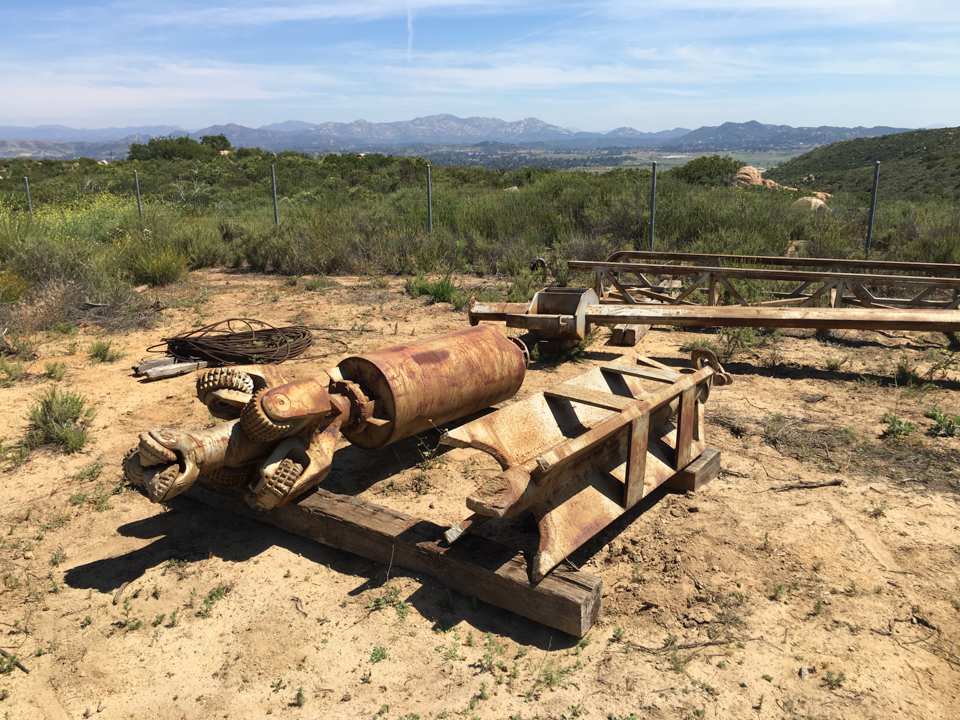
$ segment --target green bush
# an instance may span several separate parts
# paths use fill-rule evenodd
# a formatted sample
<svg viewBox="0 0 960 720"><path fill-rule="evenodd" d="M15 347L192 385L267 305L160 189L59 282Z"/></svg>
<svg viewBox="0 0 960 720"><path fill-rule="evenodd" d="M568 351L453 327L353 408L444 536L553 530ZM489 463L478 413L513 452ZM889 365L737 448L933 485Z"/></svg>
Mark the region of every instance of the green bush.
<svg viewBox="0 0 960 720"><path fill-rule="evenodd" d="M943 413L940 409L935 407L925 413L925 417L934 421L934 425L928 430L928 434L934 437L954 437L960 434L960 415L950 415Z"/></svg>
<svg viewBox="0 0 960 720"><path fill-rule="evenodd" d="M888 413L883 416L882 421L886 426L881 436L885 439L899 439L911 434L916 430L915 426L910 422L903 419L892 413Z"/></svg>
<svg viewBox="0 0 960 720"><path fill-rule="evenodd" d="M466 306L468 295L454 283L449 275L432 281L421 275L408 280L405 287L407 293L412 297L429 297L432 303L449 303L459 310Z"/></svg>
<svg viewBox="0 0 960 720"><path fill-rule="evenodd" d="M137 248L131 255L128 261L128 271L132 281L136 284L147 284L153 286L167 285L177 281L188 271L188 259L172 247L152 245L152 246Z"/></svg>
<svg viewBox="0 0 960 720"><path fill-rule="evenodd" d="M24 445L31 449L47 445L54 445L64 452L69 453L78 452L87 443L89 427L95 414L94 410L87 406L86 400L81 394L52 387L42 394L29 411L29 421Z"/></svg>
<svg viewBox="0 0 960 720"><path fill-rule="evenodd" d="M739 169L744 166L744 163L729 156L711 155L697 158L671 171L676 177L685 182L697 185L726 186L732 183Z"/></svg>
<svg viewBox="0 0 960 720"><path fill-rule="evenodd" d="M115 349L110 341L97 340L92 343L88 353L89 358L95 362L106 363L114 362L123 357L123 353Z"/></svg>

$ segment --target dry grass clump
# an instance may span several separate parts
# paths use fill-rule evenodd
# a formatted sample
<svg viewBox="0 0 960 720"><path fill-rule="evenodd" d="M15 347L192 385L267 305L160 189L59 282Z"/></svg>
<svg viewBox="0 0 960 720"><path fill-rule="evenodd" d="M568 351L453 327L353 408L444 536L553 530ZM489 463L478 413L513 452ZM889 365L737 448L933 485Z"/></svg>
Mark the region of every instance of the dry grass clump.
<svg viewBox="0 0 960 720"><path fill-rule="evenodd" d="M24 443L27 448L32 449L44 446L54 446L66 453L78 452L84 447L89 437L89 427L95 415L95 410L87 405L86 399L78 393L53 387L43 393L29 410L29 423Z"/></svg>

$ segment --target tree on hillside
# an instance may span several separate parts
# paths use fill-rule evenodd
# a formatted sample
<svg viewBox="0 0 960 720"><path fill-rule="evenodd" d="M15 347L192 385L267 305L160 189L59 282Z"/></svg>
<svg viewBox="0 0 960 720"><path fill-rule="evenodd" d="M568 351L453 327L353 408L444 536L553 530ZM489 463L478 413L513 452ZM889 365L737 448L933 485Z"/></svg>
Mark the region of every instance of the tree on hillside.
<svg viewBox="0 0 960 720"><path fill-rule="evenodd" d="M202 136L200 139L200 143L205 146L212 148L214 151L219 152L225 150L232 150L232 145L226 136L222 134L217 135L212 135Z"/></svg>
<svg viewBox="0 0 960 720"><path fill-rule="evenodd" d="M737 171L745 164L729 156L711 155L697 158L671 171L680 179L691 184L702 185L731 185Z"/></svg>
<svg viewBox="0 0 960 720"><path fill-rule="evenodd" d="M213 157L217 151L209 144L203 144L191 138L185 136L181 137L170 137L152 138L145 144L135 143L130 146L127 159L134 160L151 160L162 159L166 160L181 159L207 159Z"/></svg>

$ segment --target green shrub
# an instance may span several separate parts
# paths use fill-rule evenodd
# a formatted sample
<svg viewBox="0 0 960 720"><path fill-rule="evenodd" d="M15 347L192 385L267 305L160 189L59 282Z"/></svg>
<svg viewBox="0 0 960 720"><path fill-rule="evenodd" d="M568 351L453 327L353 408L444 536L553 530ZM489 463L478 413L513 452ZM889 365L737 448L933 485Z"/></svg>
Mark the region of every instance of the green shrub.
<svg viewBox="0 0 960 720"><path fill-rule="evenodd" d="M0 303L13 303L21 299L29 288L29 284L26 280L15 273L5 270L0 270Z"/></svg>
<svg viewBox="0 0 960 720"><path fill-rule="evenodd" d="M412 297L429 297L432 303L449 303L459 310L464 308L469 299L468 295L454 283L449 275L432 281L421 275L408 279L405 286L406 292Z"/></svg>
<svg viewBox="0 0 960 720"><path fill-rule="evenodd" d="M884 439L900 439L914 432L915 426L910 422L903 419L892 413L888 413L883 416L882 421L886 426L881 435Z"/></svg>
<svg viewBox="0 0 960 720"><path fill-rule="evenodd" d="M28 417L29 422L24 445L30 449L52 444L67 453L76 452L83 448L88 439L88 430L95 414L94 410L88 406L85 398L80 394L53 387L43 393L31 408Z"/></svg>
<svg viewBox="0 0 960 720"><path fill-rule="evenodd" d="M960 434L960 415L949 415L944 413L938 408L935 407L928 410L924 416L934 421L934 425L928 430L928 434L934 437L954 437Z"/></svg>
<svg viewBox="0 0 960 720"><path fill-rule="evenodd" d="M697 158L671 171L676 177L690 184L720 186L726 186L732 183L738 171L745 163L728 156L712 155Z"/></svg>
<svg viewBox="0 0 960 720"><path fill-rule="evenodd" d="M136 284L147 284L153 286L167 285L177 281L188 271L188 259L178 251L170 247L153 245L135 249L128 262L128 270L132 281Z"/></svg>
<svg viewBox="0 0 960 720"><path fill-rule="evenodd" d="M8 387L20 380L26 375L26 369L24 364L20 362L7 360L5 357L0 356L0 387Z"/></svg>
<svg viewBox="0 0 960 720"><path fill-rule="evenodd" d="M115 349L110 341L97 340L92 343L88 352L89 358L96 362L105 363L114 362L123 357L123 353Z"/></svg>
<svg viewBox="0 0 960 720"><path fill-rule="evenodd" d="M52 362L50 363L46 363L44 371L44 376L49 379L56 381L62 380L65 376L67 368L65 364L61 362Z"/></svg>

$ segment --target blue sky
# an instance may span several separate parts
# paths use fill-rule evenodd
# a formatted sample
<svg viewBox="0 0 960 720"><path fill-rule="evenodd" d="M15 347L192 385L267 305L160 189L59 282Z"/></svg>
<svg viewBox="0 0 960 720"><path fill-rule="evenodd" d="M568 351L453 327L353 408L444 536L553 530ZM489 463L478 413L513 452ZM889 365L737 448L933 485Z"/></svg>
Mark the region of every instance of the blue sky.
<svg viewBox="0 0 960 720"><path fill-rule="evenodd" d="M531 116L578 130L605 130L624 125L650 130L754 119L773 123L911 126L960 125L960 0L670 0L585 2L502 0L395 0L341 1L269 0L67 2L63 0L0 0L0 124L59 123L82 127L173 123L192 129L223 121L254 125L290 119L313 121L394 120L442 112L518 119Z"/></svg>

